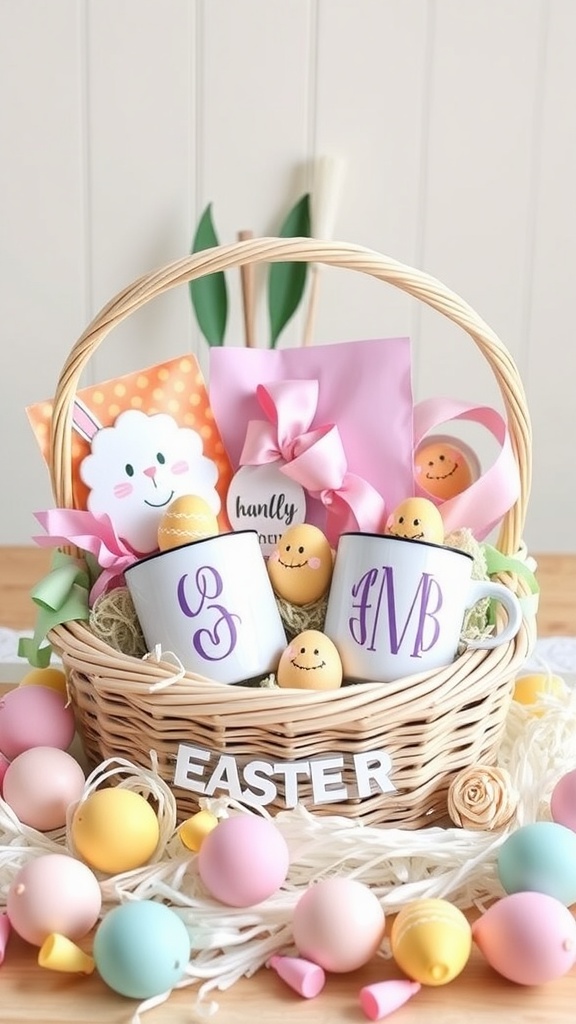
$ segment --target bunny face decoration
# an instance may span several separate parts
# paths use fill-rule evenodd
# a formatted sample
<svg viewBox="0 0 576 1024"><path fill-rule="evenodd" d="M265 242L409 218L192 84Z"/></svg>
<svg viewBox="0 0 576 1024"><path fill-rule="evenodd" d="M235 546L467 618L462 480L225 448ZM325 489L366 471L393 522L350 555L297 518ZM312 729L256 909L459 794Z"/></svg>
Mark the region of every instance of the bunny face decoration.
<svg viewBox="0 0 576 1024"><path fill-rule="evenodd" d="M79 404L75 408L74 426L91 444L91 452L80 463L80 477L89 489L88 508L95 515L108 514L117 536L138 554L150 553L158 548L157 532L160 520L168 505L179 496L192 493L203 498L216 515L220 510L220 498L216 490L218 470L214 462L204 455L201 437L194 429L179 426L173 416L163 413L151 415L132 409L122 412L111 426L101 427L86 407Z"/></svg>

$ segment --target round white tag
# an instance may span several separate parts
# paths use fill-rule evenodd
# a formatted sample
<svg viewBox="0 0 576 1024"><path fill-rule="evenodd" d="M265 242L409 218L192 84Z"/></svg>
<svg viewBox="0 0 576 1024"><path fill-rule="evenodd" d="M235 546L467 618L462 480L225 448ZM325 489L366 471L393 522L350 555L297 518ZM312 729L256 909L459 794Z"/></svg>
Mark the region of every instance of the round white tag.
<svg viewBox="0 0 576 1024"><path fill-rule="evenodd" d="M294 524L300 524L306 521L306 494L301 486L280 472L274 464L260 466L242 466L232 478L228 491L227 500L227 513L233 530L252 529L257 530L263 555L268 556L274 548L287 528Z"/></svg>

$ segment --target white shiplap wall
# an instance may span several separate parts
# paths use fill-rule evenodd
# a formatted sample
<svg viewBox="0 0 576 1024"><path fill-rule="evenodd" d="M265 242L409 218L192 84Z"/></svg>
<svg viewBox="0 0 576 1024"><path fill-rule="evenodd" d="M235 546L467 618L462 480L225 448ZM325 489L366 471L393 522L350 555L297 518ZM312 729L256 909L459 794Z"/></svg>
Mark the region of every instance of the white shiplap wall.
<svg viewBox="0 0 576 1024"><path fill-rule="evenodd" d="M135 277L187 253L199 213L212 200L220 239L231 242L241 228L272 234L292 202L309 186L313 157L331 153L347 159L347 172L335 234L427 270L468 299L501 336L521 367L533 419L535 478L525 535L532 551L573 551L576 346L572 343L576 244L576 119L572 100L576 87L576 3L566 0L315 0L3 0L0 9L0 307L2 371L0 381L1 544L28 543L34 530L33 511L52 504L47 477L23 412L25 405L50 396L69 348L98 309ZM325 270L316 325L318 342L409 332L414 342L416 396L444 393L495 405L499 398L489 372L467 337L399 292L357 275ZM206 350L193 321L186 289L178 289L136 314L110 336L90 364L92 380L107 378L193 348L206 366ZM234 279L228 342L242 342L238 279ZM297 344L302 316L297 317L282 344ZM262 301L259 320L265 344L266 324Z"/></svg>

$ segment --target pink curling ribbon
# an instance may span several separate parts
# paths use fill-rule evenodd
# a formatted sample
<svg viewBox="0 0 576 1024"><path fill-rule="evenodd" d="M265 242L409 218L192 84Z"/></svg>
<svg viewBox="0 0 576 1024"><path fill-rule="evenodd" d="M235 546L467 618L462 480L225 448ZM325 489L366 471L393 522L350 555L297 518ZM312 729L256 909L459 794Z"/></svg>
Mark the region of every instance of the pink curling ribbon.
<svg viewBox="0 0 576 1024"><path fill-rule="evenodd" d="M124 571L140 557L117 536L108 514L96 515L86 510L56 509L35 513L35 517L46 532L47 536L37 536L32 539L41 547L59 547L70 544L93 555L102 571L91 588L89 600L90 607L99 596L111 588L122 584Z"/></svg>
<svg viewBox="0 0 576 1024"><path fill-rule="evenodd" d="M239 460L241 465L261 465L281 461L289 462L310 443L310 429L316 413L319 393L319 384L317 380L286 380L257 386L256 393L258 401L268 420L252 420L248 422L244 444Z"/></svg>
<svg viewBox="0 0 576 1024"><path fill-rule="evenodd" d="M256 393L260 404L267 417L266 421L255 420L249 421L240 461L242 465L261 465L282 461L279 470L300 485L314 498L320 500L327 512L326 536L331 544L335 544L340 534L345 530L377 531L382 525L385 509L384 500L374 487L363 478L348 471L347 461L340 433L335 424L329 424L310 430L318 402L319 385L317 380L288 380L258 386Z"/></svg>
<svg viewBox="0 0 576 1024"><path fill-rule="evenodd" d="M348 471L347 461L339 431L335 424L316 429L308 447L282 468L282 472L301 485L315 498L321 501L327 511L326 536L333 546L342 532L352 530L359 530L363 532L378 532L382 527L385 510L384 500L372 485L363 478Z"/></svg>
<svg viewBox="0 0 576 1024"><path fill-rule="evenodd" d="M492 466L460 494L445 500L433 499L439 506L447 533L467 526L478 540L484 539L501 520L503 516L514 504L520 494L520 478L506 423L497 410L484 406L475 406L465 402L441 398L430 398L419 403L414 410L414 451L423 441L428 433L451 420L466 420L480 424L492 434L500 446L500 451ZM430 496L416 481L416 492L424 496Z"/></svg>

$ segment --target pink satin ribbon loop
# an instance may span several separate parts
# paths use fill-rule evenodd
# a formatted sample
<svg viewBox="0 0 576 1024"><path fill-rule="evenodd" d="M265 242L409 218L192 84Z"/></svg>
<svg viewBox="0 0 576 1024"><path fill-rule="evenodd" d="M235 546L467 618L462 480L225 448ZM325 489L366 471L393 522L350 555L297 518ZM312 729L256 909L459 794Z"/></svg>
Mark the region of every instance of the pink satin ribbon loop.
<svg viewBox="0 0 576 1024"><path fill-rule="evenodd" d="M385 511L385 501L372 485L358 475L348 472L346 457L338 427L332 423L311 433L315 435L310 446L280 470L306 489L311 495L321 501L327 512L326 536L333 544L343 530L361 530L365 532L375 532L381 528Z"/></svg>
<svg viewBox="0 0 576 1024"><path fill-rule="evenodd" d="M414 410L414 450L435 429L452 420L464 420L479 424L491 433L501 448L493 464L464 491L452 498L442 501L434 499L440 508L447 533L462 527L470 528L478 540L484 540L515 503L520 493L520 476L506 422L495 409L485 406L476 406L466 402L443 398L430 398L419 403ZM416 481L416 492L424 496L431 496Z"/></svg>
<svg viewBox="0 0 576 1024"><path fill-rule="evenodd" d="M125 569L137 561L140 556L131 550L116 534L110 518L106 515L97 516L86 510L55 509L35 513L35 517L46 532L46 536L37 536L32 539L41 547L60 547L64 545L72 545L93 555L102 570L91 590L89 598L90 606L102 594L113 587L121 585Z"/></svg>
<svg viewBox="0 0 576 1024"><path fill-rule="evenodd" d="M282 460L290 462L302 447L307 447L310 442L308 435L317 409L319 385L317 380L285 380L257 386L256 392L258 401L268 420L252 420L248 422L243 449L240 458L240 465L261 465Z"/></svg>

